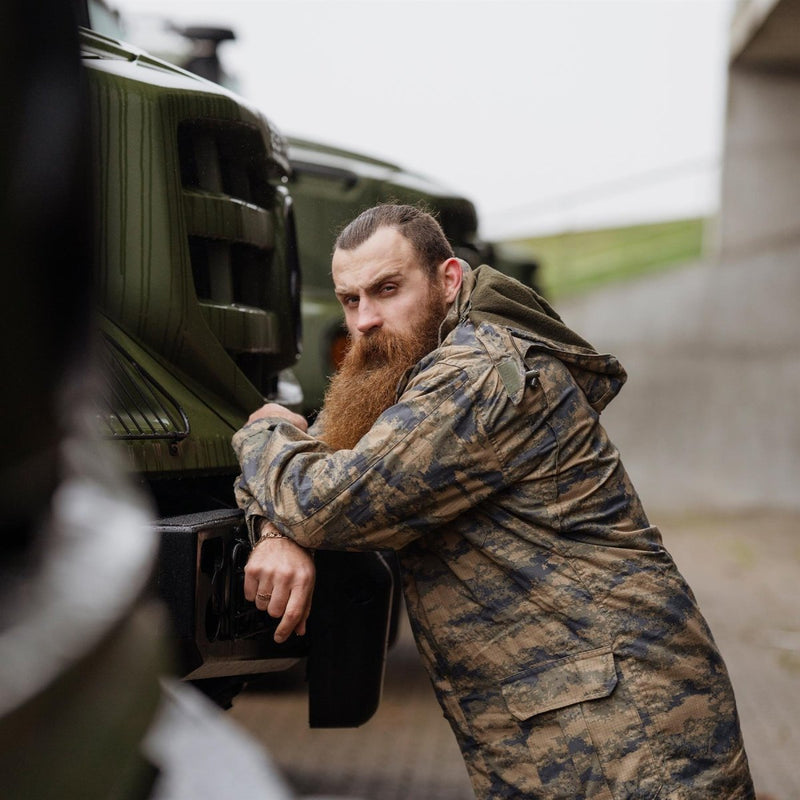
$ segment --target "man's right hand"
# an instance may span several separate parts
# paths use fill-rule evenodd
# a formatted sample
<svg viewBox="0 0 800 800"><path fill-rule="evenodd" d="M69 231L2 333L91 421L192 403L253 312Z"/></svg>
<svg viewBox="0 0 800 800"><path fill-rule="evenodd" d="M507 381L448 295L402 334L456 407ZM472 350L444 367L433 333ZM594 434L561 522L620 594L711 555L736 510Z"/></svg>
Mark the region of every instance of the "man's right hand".
<svg viewBox="0 0 800 800"><path fill-rule="evenodd" d="M307 420L302 416L277 403L267 403L252 413L251 413L248 419L248 424L262 418L277 417L286 421L303 431L307 431L308 425Z"/></svg>
<svg viewBox="0 0 800 800"><path fill-rule="evenodd" d="M294 632L300 635L305 635L307 619L310 613L315 579L315 568L313 560L308 552L288 538L265 538L252 550L245 569L244 593L247 600L255 602L257 608L267 611L273 618L282 618L273 636L276 642L282 643ZM262 525L271 524L265 520Z"/></svg>

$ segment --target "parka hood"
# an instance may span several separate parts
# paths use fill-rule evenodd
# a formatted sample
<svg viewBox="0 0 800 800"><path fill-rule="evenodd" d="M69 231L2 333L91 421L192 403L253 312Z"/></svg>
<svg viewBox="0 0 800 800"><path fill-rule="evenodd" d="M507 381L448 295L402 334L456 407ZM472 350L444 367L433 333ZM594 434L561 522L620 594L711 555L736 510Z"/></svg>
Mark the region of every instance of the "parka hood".
<svg viewBox="0 0 800 800"><path fill-rule="evenodd" d="M463 281L459 295L443 323L442 336L447 335L458 323L468 319L476 328L483 323L507 328L515 335L529 342L528 352L535 350L548 352L565 364L586 396L592 408L599 413L619 392L627 377L625 370L613 355L598 353L592 345L566 326L550 304L532 289L486 265L482 265L473 270L462 261Z"/></svg>

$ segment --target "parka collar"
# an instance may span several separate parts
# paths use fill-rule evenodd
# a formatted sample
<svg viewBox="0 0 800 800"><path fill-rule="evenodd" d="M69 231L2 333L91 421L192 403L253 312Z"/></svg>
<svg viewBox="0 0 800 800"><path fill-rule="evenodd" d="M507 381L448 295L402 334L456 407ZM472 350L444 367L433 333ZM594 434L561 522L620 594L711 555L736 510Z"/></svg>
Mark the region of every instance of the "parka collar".
<svg viewBox="0 0 800 800"><path fill-rule="evenodd" d="M486 265L482 265L472 270L467 263L461 261L463 279L459 295L451 306L440 328L440 343L459 325L469 320L476 328L484 324L506 327L514 335L528 343L527 351L547 351L565 364L586 396L591 406L599 412L616 396L627 378L625 370L613 355L599 353L585 340L567 326L547 301L530 288Z"/></svg>

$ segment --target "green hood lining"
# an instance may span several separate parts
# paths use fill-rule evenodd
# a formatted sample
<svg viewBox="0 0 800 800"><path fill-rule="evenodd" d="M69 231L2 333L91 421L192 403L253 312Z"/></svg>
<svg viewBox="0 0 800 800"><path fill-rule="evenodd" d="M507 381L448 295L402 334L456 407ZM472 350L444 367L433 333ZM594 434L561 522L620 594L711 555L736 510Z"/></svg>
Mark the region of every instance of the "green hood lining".
<svg viewBox="0 0 800 800"><path fill-rule="evenodd" d="M598 353L592 345L564 324L560 317L547 301L530 288L486 265L482 265L473 270L463 263L464 279L460 295L444 323L443 330L467 319L477 328L483 323L506 328L515 336L530 343L522 358L534 351L546 352L565 364L594 409L599 413L619 392L627 377L625 370L613 355Z"/></svg>

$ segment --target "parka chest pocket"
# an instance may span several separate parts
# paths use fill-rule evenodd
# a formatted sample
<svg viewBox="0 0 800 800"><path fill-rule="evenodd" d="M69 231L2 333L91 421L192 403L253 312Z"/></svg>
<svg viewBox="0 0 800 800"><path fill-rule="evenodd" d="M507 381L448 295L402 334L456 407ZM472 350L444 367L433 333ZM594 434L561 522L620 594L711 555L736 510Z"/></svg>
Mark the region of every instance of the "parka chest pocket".
<svg viewBox="0 0 800 800"><path fill-rule="evenodd" d="M660 785L648 742L639 714L618 674L612 650L608 646L532 667L505 680L500 688L508 710L526 732L528 744L545 796L555 798L579 797L594 800L614 800L633 797L650 800L658 797Z"/></svg>

